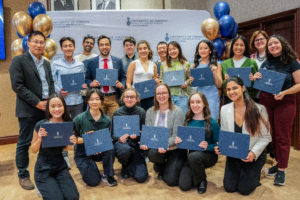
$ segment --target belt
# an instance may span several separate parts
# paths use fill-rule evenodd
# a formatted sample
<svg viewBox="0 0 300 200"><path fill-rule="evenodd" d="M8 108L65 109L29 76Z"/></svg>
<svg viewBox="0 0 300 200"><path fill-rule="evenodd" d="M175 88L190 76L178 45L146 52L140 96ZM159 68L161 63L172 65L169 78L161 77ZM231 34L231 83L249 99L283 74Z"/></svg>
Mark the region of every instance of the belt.
<svg viewBox="0 0 300 200"><path fill-rule="evenodd" d="M102 93L104 97L105 96L111 96L116 95L116 92L111 92L113 93Z"/></svg>

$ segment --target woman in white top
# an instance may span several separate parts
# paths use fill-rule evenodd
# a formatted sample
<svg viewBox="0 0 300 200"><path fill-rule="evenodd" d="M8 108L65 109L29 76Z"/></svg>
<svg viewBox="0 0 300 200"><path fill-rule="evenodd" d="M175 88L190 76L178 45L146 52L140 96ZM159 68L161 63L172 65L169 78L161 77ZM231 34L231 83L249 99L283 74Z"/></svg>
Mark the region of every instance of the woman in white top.
<svg viewBox="0 0 300 200"><path fill-rule="evenodd" d="M145 40L140 40L137 45L137 49L139 57L138 59L130 63L128 67L126 84L127 88L129 88L133 87L133 84L136 83L145 81L153 79L155 79L156 83L159 83L157 71L157 67L155 63L151 61L151 60L153 56L153 52L151 49L149 42ZM153 98L151 97L147 98L140 101L141 105L141 107L145 110L146 110L152 106L153 106Z"/></svg>

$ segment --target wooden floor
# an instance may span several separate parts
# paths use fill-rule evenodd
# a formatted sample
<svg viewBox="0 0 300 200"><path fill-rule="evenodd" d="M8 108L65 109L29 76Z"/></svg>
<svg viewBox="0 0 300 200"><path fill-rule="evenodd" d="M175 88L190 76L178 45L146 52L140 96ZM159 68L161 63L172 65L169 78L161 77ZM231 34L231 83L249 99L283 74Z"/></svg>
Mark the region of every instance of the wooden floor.
<svg viewBox="0 0 300 200"><path fill-rule="evenodd" d="M207 170L208 184L207 193L199 195L196 189L187 192L183 192L177 187L168 187L164 182L157 180L157 174L154 172L152 163L148 163L148 168L150 177L145 183L141 184L136 183L132 178L123 181L120 175L120 165L116 160L114 165L116 176L118 183L118 187L110 187L102 183L96 187L89 187L82 181L81 176L73 160L73 153L71 150L69 153L72 169L70 171L77 185L80 195L80 199L87 200L94 200L98 199L105 200L152 200L192 200L196 199L211 200L242 200L246 199L265 200L300 200L300 151L291 150L291 154L286 177L286 185L282 187L273 186L274 177L262 177L261 181L262 185L256 189L253 193L248 196L242 196L237 193L226 193L223 188L222 183L224 173L225 157L220 156L218 162L214 167ZM17 171L15 164L15 152L16 144L4 145L0 147L0 200L35 200L41 199L37 195L35 190L27 191L22 189L18 184ZM29 170L33 178L33 170L37 155L30 153L30 163ZM267 167L271 166L272 160L268 159ZM99 167L102 173L102 166L100 162Z"/></svg>

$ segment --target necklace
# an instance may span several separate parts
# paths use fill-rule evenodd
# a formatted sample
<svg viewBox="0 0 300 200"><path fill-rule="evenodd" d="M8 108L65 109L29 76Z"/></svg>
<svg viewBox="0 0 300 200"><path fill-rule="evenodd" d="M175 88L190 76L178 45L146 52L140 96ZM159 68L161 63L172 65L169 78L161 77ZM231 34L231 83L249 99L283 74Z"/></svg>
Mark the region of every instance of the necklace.
<svg viewBox="0 0 300 200"><path fill-rule="evenodd" d="M265 56L264 54L261 58L258 54L257 56L257 60L260 61L264 61L265 57Z"/></svg>

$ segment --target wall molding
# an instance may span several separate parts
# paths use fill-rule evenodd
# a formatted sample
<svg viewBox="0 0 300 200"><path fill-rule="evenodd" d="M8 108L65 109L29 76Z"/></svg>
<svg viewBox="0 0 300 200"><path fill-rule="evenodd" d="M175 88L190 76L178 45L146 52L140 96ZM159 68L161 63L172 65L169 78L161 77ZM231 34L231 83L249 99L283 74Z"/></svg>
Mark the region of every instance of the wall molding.
<svg viewBox="0 0 300 200"><path fill-rule="evenodd" d="M18 139L18 135L14 135L12 136L8 136L0 137L0 145L10 144L17 143Z"/></svg>

